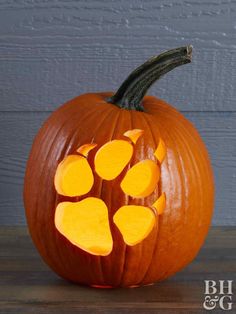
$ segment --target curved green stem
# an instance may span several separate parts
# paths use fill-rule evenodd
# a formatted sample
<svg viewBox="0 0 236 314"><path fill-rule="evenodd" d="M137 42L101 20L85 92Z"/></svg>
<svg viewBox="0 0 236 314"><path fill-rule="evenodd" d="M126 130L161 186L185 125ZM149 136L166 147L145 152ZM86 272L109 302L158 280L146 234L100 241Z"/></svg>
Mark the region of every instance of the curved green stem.
<svg viewBox="0 0 236 314"><path fill-rule="evenodd" d="M144 111L142 101L147 91L154 82L160 78L165 74L175 68L181 65L191 62L192 52L192 46L188 46L182 47L170 50L163 53L157 56L152 57L143 64L133 71L128 77L122 84L118 90L112 97L108 99L108 103L109 102L116 105L121 108L125 109L132 110Z"/></svg>

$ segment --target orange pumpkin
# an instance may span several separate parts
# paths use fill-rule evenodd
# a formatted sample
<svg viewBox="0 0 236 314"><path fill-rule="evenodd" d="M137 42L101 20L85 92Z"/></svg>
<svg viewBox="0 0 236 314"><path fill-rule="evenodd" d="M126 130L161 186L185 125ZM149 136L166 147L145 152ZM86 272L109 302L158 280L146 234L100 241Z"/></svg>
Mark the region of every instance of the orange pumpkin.
<svg viewBox="0 0 236 314"><path fill-rule="evenodd" d="M97 287L120 287L143 285L162 280L177 272L193 260L200 248L207 233L212 216L214 193L213 175L207 151L198 133L191 123L180 113L164 101L151 96L145 96L148 88L164 74L176 67L191 61L192 47L188 46L171 50L152 58L131 73L115 94L108 92L82 95L68 102L53 113L44 124L35 139L28 161L25 178L24 197L27 220L32 238L44 261L58 274L64 278L79 283Z"/></svg>

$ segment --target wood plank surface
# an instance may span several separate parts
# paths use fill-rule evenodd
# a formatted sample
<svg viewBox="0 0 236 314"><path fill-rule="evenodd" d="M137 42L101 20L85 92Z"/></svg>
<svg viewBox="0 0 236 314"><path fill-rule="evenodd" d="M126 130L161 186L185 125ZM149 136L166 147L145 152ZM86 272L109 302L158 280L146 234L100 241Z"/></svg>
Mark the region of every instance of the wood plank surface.
<svg viewBox="0 0 236 314"><path fill-rule="evenodd" d="M204 246L195 260L183 270L168 280L151 286L129 289L110 289L112 290L90 288L69 283L55 275L42 261L32 243L25 227L0 227L0 314L13 313L35 313L39 314L56 313L105 313L109 314L128 313L138 313L142 314L157 313L205 313L202 306L204 299L204 280L236 280L236 229L231 227L215 227L211 229ZM222 313L218 308L213 313Z"/></svg>
<svg viewBox="0 0 236 314"><path fill-rule="evenodd" d="M24 212L22 198L23 181L26 162L33 138L40 126L49 114L48 112L42 113L21 113L17 112L13 113L2 112L0 115L0 123L2 132L0 132L0 224L25 224ZM236 113L214 112L210 113L194 112L184 112L185 116L193 122L202 136L206 144L209 151L214 169L216 186L216 203L213 224L218 225L236 225L235 209L236 205L236 126L235 122L236 118Z"/></svg>
<svg viewBox="0 0 236 314"><path fill-rule="evenodd" d="M202 0L189 1L181 0L153 0L143 1L139 0L121 1L95 0L89 1L81 0L77 1L55 0L46 1L40 0L2 0L0 6L0 111L37 111L54 110L58 105L84 92L115 90L130 71L149 57L166 49L188 44L194 45L193 63L175 70L154 86L150 92L164 99L182 110L201 111L235 111L236 91L235 87L236 83L235 67L236 59L235 30L236 4L235 0L216 0L212 1Z"/></svg>

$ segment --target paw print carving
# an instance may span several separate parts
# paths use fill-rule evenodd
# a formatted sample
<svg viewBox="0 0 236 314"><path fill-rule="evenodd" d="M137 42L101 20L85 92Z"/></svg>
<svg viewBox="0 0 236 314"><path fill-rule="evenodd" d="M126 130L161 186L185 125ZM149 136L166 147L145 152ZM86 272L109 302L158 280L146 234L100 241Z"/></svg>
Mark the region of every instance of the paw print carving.
<svg viewBox="0 0 236 314"><path fill-rule="evenodd" d="M104 144L97 150L94 160L95 171L93 171L87 159L89 152L97 146L94 142L80 146L75 153L67 156L59 164L56 170L54 181L55 188L58 194L69 197L80 197L81 201L75 202L66 201L58 204L55 211L55 215L54 219L57 230L72 243L76 246L91 254L105 256L111 253L113 246L113 240L108 219L109 211L106 204L102 199L95 197L82 197L91 191L94 183L94 176L98 176L104 180L111 181L118 177L129 163L133 155L136 142L143 134L143 130L137 129L125 131L124 136L128 139L115 139ZM162 194L150 207L135 205L125 205L119 208L115 213L113 217L113 221L121 233L126 244L132 246L137 244L144 240L152 230L157 220L158 215L162 214L165 207L165 193ZM123 192L133 198L144 198L152 194L158 183L160 176L160 166L166 155L166 149L164 141L160 139L154 154L156 161L148 159L142 160L137 163L128 169L121 181L120 186Z"/></svg>

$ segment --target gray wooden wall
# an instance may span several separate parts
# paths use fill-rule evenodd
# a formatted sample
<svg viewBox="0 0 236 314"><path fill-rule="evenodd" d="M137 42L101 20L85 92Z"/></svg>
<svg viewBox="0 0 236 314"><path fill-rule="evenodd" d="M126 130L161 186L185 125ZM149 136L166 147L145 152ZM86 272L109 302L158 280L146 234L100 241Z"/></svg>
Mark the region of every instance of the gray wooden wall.
<svg viewBox="0 0 236 314"><path fill-rule="evenodd" d="M216 202L213 224L218 225L236 225L236 219L236 99L236 2L232 0L120 0L93 0L89 1L53 0L0 0L0 189L0 224L25 224L25 220L22 199L22 187L26 160L33 138L42 122L57 106L79 94L86 92L110 90L116 89L129 72L147 58L166 49L191 43L194 47L193 64L174 70L151 89L150 93L157 95L180 109L196 126L203 137L211 155L216 181Z"/></svg>

